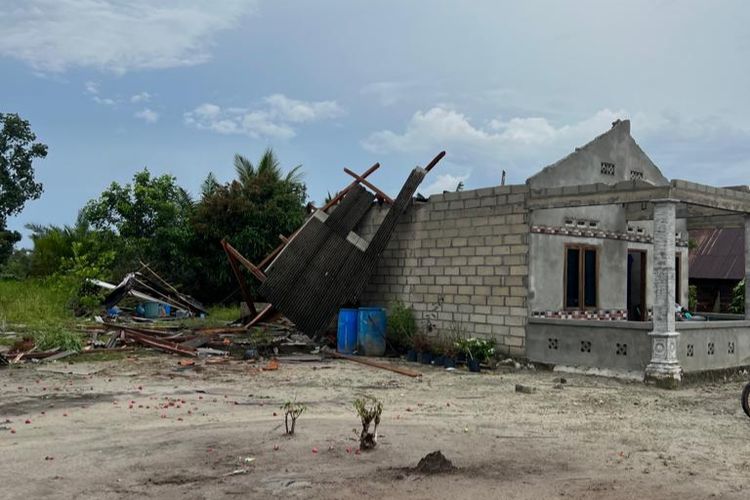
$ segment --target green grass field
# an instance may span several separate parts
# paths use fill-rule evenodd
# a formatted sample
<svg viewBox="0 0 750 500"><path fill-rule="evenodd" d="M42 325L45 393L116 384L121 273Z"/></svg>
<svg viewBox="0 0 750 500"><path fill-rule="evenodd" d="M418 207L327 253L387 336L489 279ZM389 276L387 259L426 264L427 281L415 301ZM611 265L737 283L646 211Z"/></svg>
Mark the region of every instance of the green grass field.
<svg viewBox="0 0 750 500"><path fill-rule="evenodd" d="M51 280L33 280L17 281L0 281L0 329L32 330L40 328L47 329L51 327L71 326L75 320L71 310L67 306L70 292L58 283Z"/></svg>
<svg viewBox="0 0 750 500"><path fill-rule="evenodd" d="M79 332L77 326L91 318L75 318L69 304L71 290L59 281L51 280L36 280L30 279L24 281L0 280L0 332L10 331L33 336L40 351L56 347L79 350L82 344L83 334ZM189 318L168 323L173 325L178 324L186 328L222 326L239 318L239 307L214 306L209 308L209 315L205 318ZM0 343L5 344L16 342L14 337L0 337Z"/></svg>

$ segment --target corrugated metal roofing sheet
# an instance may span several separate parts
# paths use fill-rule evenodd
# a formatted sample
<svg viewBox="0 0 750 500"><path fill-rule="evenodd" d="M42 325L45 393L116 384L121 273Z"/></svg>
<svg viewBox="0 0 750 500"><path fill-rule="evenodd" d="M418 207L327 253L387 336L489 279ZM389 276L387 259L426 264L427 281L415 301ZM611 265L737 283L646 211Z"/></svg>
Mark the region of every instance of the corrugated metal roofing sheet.
<svg viewBox="0 0 750 500"><path fill-rule="evenodd" d="M689 278L740 280L744 278L744 230L740 228L727 228L725 229L705 229L693 230L689 232L690 238L697 246L690 251L689 258Z"/></svg>

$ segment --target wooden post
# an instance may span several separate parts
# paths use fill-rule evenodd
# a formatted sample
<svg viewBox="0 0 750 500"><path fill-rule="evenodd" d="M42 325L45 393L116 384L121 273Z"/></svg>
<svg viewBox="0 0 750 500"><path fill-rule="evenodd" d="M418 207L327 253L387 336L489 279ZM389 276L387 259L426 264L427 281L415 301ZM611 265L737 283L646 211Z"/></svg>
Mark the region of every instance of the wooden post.
<svg viewBox="0 0 750 500"><path fill-rule="evenodd" d="M248 288L244 277L241 273L233 256L227 248L228 243L224 240L221 241L222 247L227 255L228 260L231 268L240 288L241 294L252 315L257 315L257 311L255 307L253 298Z"/></svg>

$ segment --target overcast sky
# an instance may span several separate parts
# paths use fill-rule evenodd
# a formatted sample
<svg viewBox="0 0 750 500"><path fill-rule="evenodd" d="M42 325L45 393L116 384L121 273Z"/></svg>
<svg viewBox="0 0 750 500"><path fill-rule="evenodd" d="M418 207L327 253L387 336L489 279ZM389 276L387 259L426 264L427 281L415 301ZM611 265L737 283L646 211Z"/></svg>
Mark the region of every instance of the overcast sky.
<svg viewBox="0 0 750 500"><path fill-rule="evenodd" d="M444 148L449 154L420 189L426 193L452 189L462 180L468 189L497 184L504 168L510 182L517 183L608 129L616 118L631 118L633 136L668 177L719 185L750 184L750 3L743 1L493 1L223 0L0 0L0 112L16 112L30 121L40 140L49 145L49 156L35 165L46 192L9 223L17 231L26 223L73 223L79 208L113 181L126 182L145 165L155 174L169 172L194 195L210 170L222 180L233 178L232 156L237 152L256 160L267 146L273 147L285 167L302 164L311 199L317 201L349 182L343 166L362 171L377 160L384 166L370 179L394 195L410 170Z"/></svg>

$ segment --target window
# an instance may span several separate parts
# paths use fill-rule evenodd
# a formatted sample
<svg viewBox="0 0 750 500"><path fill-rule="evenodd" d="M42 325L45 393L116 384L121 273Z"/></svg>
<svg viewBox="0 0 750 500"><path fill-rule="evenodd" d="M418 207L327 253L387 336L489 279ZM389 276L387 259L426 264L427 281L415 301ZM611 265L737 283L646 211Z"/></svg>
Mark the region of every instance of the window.
<svg viewBox="0 0 750 500"><path fill-rule="evenodd" d="M633 180L642 180L644 179L644 175L642 171L632 170L630 172L630 179Z"/></svg>
<svg viewBox="0 0 750 500"><path fill-rule="evenodd" d="M597 251L596 247L578 246L568 246L565 250L564 293L565 309L593 309L597 307L598 283L598 265Z"/></svg>
<svg viewBox="0 0 750 500"><path fill-rule="evenodd" d="M615 165L614 163L606 162L601 162L601 166L600 170L601 174L612 176L616 175L615 174Z"/></svg>

